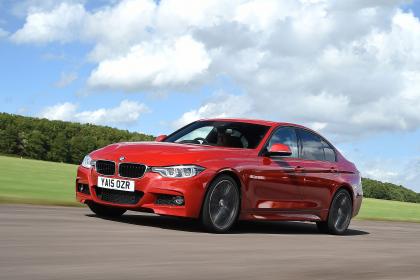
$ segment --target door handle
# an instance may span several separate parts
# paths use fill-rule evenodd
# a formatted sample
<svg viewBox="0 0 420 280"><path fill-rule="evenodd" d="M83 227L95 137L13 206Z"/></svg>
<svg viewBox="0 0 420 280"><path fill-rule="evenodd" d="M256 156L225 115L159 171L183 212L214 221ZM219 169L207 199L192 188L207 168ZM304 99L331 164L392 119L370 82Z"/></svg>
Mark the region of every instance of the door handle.
<svg viewBox="0 0 420 280"><path fill-rule="evenodd" d="M330 172L335 173L337 173L338 172L336 168L335 167L331 167L330 170Z"/></svg>
<svg viewBox="0 0 420 280"><path fill-rule="evenodd" d="M296 171L294 172L300 173L304 172L304 168L301 166L296 166L294 170Z"/></svg>

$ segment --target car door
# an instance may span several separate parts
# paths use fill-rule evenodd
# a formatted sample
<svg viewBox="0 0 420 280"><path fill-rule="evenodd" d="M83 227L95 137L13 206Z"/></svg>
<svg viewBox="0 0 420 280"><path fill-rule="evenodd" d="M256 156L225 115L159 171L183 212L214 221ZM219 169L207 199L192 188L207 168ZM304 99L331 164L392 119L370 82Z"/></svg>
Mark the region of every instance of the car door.
<svg viewBox="0 0 420 280"><path fill-rule="evenodd" d="M258 163L255 169L250 170L249 181L249 186L253 193L254 202L253 209L278 211L283 210L294 210L302 208L302 197L298 187L304 183L304 178L300 171L300 160L298 157L298 140L294 127L280 127L275 130L258 159ZM278 143L288 145L292 151L292 155L287 157L267 156L265 152L273 145Z"/></svg>
<svg viewBox="0 0 420 280"><path fill-rule="evenodd" d="M308 130L297 128L297 133L299 140L299 156L301 159L301 165L304 176L304 183L300 188L302 193L304 202L308 209L321 210L329 208L329 205L331 194L335 188L337 176L336 156L334 148L318 135Z"/></svg>

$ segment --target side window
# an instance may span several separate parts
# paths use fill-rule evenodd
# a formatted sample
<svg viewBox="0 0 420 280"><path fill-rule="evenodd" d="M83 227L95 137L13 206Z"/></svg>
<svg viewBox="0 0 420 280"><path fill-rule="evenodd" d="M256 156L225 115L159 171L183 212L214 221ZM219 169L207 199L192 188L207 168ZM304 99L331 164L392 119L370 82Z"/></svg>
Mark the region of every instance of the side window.
<svg viewBox="0 0 420 280"><path fill-rule="evenodd" d="M300 156L304 159L325 161L324 147L323 142L321 138L315 134L305 130L299 129L298 132L301 142L302 147Z"/></svg>
<svg viewBox="0 0 420 280"><path fill-rule="evenodd" d="M335 162L336 160L336 155L334 149L329 144L324 141L322 141L324 149L325 159L326 161Z"/></svg>
<svg viewBox="0 0 420 280"><path fill-rule="evenodd" d="M270 140L267 148L269 148L274 144L284 144L289 146L292 152L291 158L292 157L298 157L298 151L297 138L296 133L294 128L290 127L280 127L275 131Z"/></svg>

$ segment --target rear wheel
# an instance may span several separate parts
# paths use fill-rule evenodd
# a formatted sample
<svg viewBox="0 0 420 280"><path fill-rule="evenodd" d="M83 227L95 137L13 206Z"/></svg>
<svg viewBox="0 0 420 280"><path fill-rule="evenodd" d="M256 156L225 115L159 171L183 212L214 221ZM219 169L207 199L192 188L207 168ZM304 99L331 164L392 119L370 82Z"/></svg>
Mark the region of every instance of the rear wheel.
<svg viewBox="0 0 420 280"><path fill-rule="evenodd" d="M240 204L240 197L238 185L233 178L227 175L222 175L214 180L211 184L208 191L204 202L201 219L204 226L208 231L219 233L226 232L233 227L238 217Z"/></svg>
<svg viewBox="0 0 420 280"><path fill-rule="evenodd" d="M320 232L338 235L344 234L348 227L350 223L352 216L353 207L352 206L352 201L349 192L341 188L335 195L332 202L330 207L327 221L317 222L317 226Z"/></svg>
<svg viewBox="0 0 420 280"><path fill-rule="evenodd" d="M118 217L122 215L126 212L126 209L116 208L98 204L93 202L91 202L87 204L91 211L94 212L97 216L104 217Z"/></svg>

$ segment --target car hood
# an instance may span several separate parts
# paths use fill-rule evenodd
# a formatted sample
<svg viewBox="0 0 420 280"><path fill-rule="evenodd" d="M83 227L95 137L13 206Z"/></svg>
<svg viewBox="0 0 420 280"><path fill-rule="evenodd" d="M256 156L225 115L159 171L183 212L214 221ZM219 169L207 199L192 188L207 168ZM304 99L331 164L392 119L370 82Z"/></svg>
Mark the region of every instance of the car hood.
<svg viewBox="0 0 420 280"><path fill-rule="evenodd" d="M119 161L120 157L124 157L124 162L128 162L141 163L150 166L165 166L181 164L194 164L201 165L210 160L217 160L230 158L235 159L242 157L250 153L249 150L234 148L219 147L203 145L182 144L159 142L127 142L125 143L119 143L110 145L91 153L92 158L95 160L102 159L106 160Z"/></svg>

